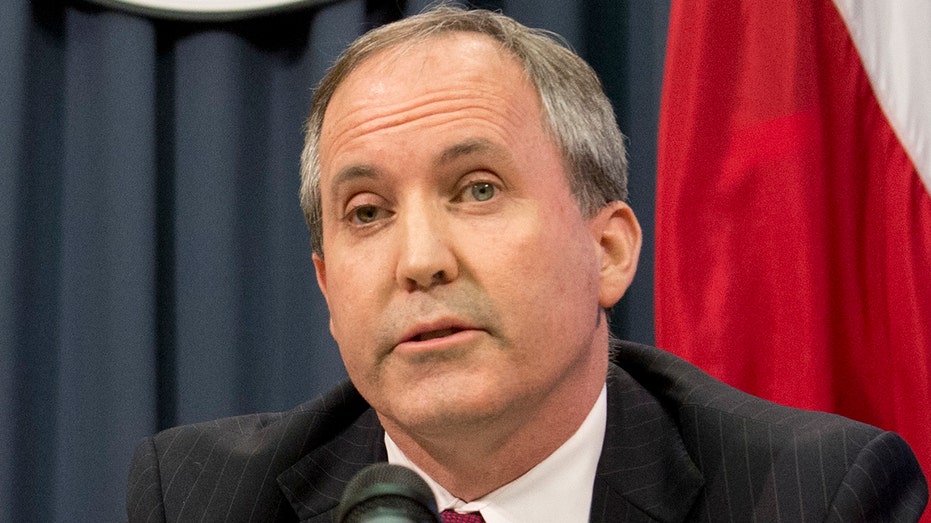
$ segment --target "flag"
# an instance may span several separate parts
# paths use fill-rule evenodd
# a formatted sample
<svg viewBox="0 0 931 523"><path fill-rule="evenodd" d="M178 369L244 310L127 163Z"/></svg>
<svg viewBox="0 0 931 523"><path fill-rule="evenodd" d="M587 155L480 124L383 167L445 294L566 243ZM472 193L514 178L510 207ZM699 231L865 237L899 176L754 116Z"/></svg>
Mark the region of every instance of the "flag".
<svg viewBox="0 0 931 523"><path fill-rule="evenodd" d="M749 392L791 406L837 413L900 433L913 448L927 477L931 477L931 122L931 3L924 0L865 2L859 0L769 1L712 0L699 2L673 0L661 105L657 191L655 288L657 344L680 355L728 383Z"/></svg>

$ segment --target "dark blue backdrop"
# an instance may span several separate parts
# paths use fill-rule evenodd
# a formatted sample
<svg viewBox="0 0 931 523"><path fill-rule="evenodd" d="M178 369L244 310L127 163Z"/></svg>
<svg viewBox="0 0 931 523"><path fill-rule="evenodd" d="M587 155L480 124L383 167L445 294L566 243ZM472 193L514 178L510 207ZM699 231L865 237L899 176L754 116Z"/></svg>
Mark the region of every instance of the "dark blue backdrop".
<svg viewBox="0 0 931 523"><path fill-rule="evenodd" d="M0 3L0 521L113 521L122 519L127 467L138 439L167 426L252 411L284 409L322 391L345 375L327 327L327 310L314 282L308 237L297 202L301 128L313 86L344 45L369 26L399 15L398 1L348 0L270 17L231 23L191 23L150 19L73 1L5 0ZM644 225L646 241L637 281L614 313L614 331L624 338L652 342L652 243L657 115L668 9L667 1L515 0L479 3L505 12L527 24L560 32L599 71L615 103L622 129L630 138L632 204ZM406 13L417 12L428 2L412 1L400 8Z"/></svg>

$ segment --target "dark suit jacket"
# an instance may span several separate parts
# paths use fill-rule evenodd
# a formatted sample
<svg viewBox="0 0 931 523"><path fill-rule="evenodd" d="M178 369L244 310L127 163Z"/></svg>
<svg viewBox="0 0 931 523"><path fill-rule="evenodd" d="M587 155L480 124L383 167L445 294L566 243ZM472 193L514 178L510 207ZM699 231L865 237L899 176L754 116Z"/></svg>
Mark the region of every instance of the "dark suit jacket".
<svg viewBox="0 0 931 523"><path fill-rule="evenodd" d="M928 498L927 486L912 451L898 435L833 415L789 409L748 395L722 384L689 364L659 349L621 342L608 376L608 416L606 437L596 475L591 512L591 522L650 521L913 521L920 516ZM387 460L382 429L373 411L348 382L323 397L286 412L242 416L170 429L145 440L137 449L130 475L127 510L130 521L332 521L343 488L355 473L370 463Z"/></svg>

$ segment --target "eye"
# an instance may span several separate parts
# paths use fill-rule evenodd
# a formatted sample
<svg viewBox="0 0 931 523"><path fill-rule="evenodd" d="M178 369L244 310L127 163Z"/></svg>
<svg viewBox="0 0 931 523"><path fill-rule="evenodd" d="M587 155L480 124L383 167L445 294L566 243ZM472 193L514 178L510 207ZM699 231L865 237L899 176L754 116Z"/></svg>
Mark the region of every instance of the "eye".
<svg viewBox="0 0 931 523"><path fill-rule="evenodd" d="M363 225L372 223L383 218L387 217L388 211L375 205L361 205L351 209L347 216L348 221L355 225Z"/></svg>
<svg viewBox="0 0 931 523"><path fill-rule="evenodd" d="M477 182L479 183L474 183L469 186L469 191L472 198L476 201L483 202L489 200L495 196L496 192L496 188L493 184L486 182Z"/></svg>

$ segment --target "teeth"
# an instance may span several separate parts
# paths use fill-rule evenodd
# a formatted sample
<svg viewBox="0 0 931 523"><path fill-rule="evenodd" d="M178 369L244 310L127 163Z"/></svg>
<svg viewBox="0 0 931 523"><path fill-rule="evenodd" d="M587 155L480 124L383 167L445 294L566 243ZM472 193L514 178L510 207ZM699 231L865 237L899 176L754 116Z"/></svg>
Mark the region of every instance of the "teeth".
<svg viewBox="0 0 931 523"><path fill-rule="evenodd" d="M443 329L441 330L433 331L421 334L416 337L416 341L425 341L429 340L450 335L457 331L455 329Z"/></svg>

